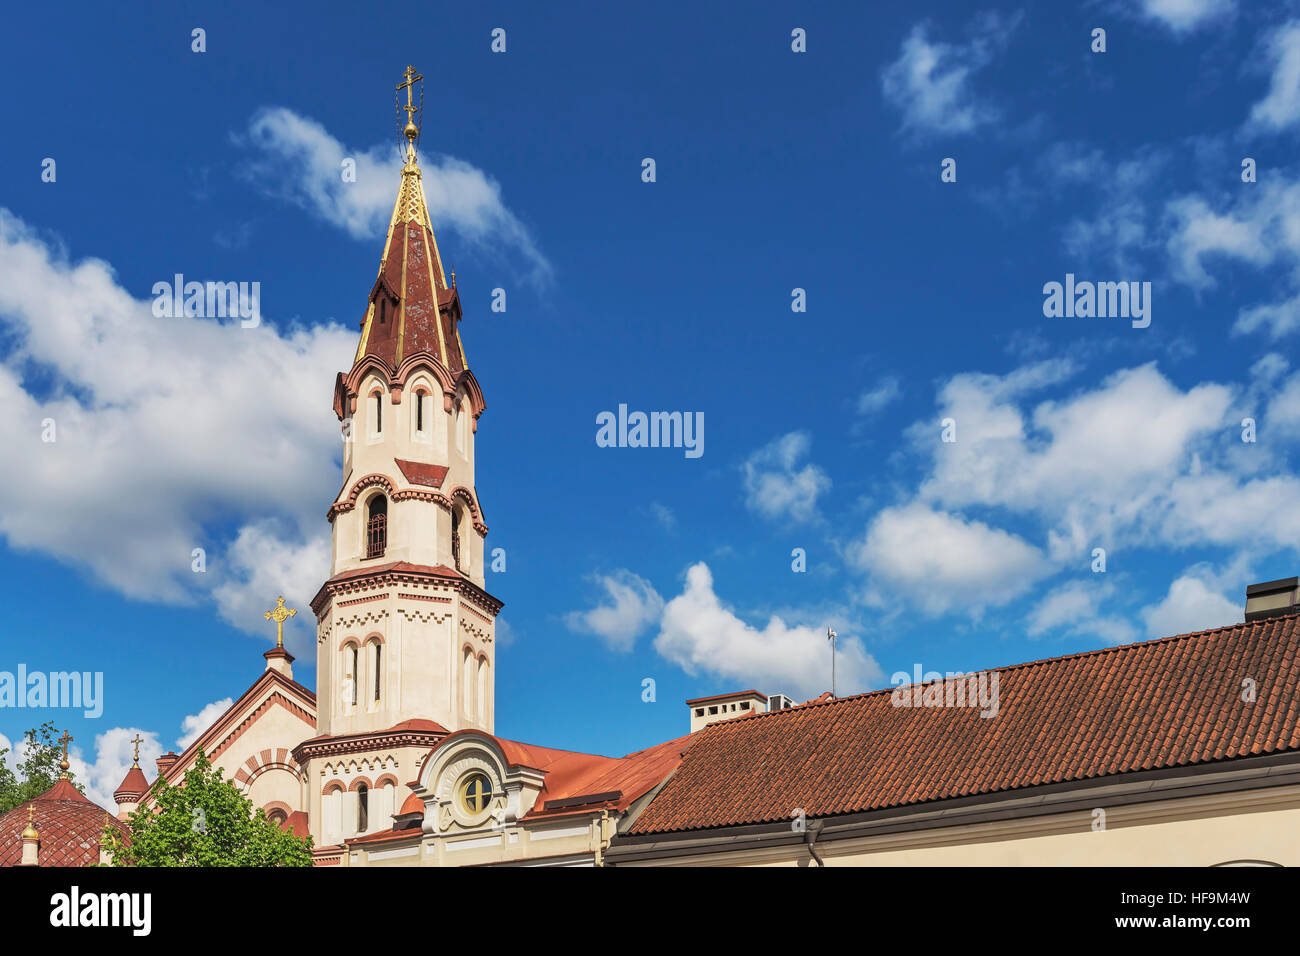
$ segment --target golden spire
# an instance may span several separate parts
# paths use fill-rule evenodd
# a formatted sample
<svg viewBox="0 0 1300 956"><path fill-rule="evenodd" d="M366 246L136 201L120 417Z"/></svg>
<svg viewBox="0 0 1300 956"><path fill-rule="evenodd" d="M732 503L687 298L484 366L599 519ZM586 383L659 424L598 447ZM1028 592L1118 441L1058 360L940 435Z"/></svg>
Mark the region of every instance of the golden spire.
<svg viewBox="0 0 1300 956"><path fill-rule="evenodd" d="M277 648L283 648L283 624L286 619L295 616L297 612L295 608L285 608L285 597L279 595L275 609L265 612L265 618L277 622Z"/></svg>
<svg viewBox="0 0 1300 956"><path fill-rule="evenodd" d="M131 742L134 746L133 762L132 766L138 768L139 766L139 745L143 742L143 738L137 733L136 737L131 740Z"/></svg>
<svg viewBox="0 0 1300 956"><path fill-rule="evenodd" d="M29 803L29 813L27 826L21 834L21 839L26 840L39 840L39 833L35 828L33 822L33 814L34 810L33 806Z"/></svg>

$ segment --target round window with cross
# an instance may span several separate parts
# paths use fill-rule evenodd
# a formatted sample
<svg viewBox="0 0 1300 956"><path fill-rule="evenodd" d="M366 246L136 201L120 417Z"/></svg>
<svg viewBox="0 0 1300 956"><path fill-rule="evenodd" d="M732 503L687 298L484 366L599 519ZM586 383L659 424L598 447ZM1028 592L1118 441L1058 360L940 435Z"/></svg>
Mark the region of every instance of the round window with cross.
<svg viewBox="0 0 1300 956"><path fill-rule="evenodd" d="M457 788L462 811L471 817L477 817L486 813L490 805L492 794L492 788L491 783L487 775L479 771L475 771L466 775Z"/></svg>

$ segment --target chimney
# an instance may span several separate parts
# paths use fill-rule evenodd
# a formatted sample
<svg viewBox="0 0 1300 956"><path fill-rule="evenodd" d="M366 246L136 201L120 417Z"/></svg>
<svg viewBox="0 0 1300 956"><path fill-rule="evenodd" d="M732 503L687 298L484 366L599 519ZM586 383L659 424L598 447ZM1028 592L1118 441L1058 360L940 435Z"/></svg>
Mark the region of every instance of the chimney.
<svg viewBox="0 0 1300 956"><path fill-rule="evenodd" d="M1300 578L1294 577L1249 585L1246 592L1245 621L1250 622L1266 618L1294 612L1300 609Z"/></svg>
<svg viewBox="0 0 1300 956"><path fill-rule="evenodd" d="M694 733L705 726L718 721L765 712L767 708L767 696L753 689L685 701L690 711L690 732Z"/></svg>
<svg viewBox="0 0 1300 956"><path fill-rule="evenodd" d="M160 777L164 776L179 759L179 755L173 752L169 752L158 757L156 762L158 773Z"/></svg>

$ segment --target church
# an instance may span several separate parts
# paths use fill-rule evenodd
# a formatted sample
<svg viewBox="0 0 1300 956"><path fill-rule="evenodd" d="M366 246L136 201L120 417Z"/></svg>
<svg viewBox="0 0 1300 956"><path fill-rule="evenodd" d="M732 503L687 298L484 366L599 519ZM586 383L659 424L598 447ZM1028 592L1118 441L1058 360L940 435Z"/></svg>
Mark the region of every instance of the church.
<svg viewBox="0 0 1300 956"><path fill-rule="evenodd" d="M1004 865L1300 865L1300 582L1293 578L1250 587L1242 624L1001 668L995 714L963 706L903 707L889 690L799 702L749 689L686 702L682 736L618 758L576 752L500 738L494 729L495 620L503 605L484 581L487 515L475 487L475 442L485 403L461 334L462 304L439 250L422 186L411 88L420 77L408 66L405 164L351 367L335 379L332 405L345 437L340 490L325 515L332 526L332 568L309 606L316 619L315 693L294 678L294 658L278 639L257 679L183 752L158 758L155 778L178 783L202 750L252 802L283 828L311 837L317 866ZM0 817L0 865L84 865L99 862L98 833L106 815L63 779L48 793ZM150 800L151 783L137 764L116 792L116 825ZM296 610L281 600L265 616L279 628Z"/></svg>

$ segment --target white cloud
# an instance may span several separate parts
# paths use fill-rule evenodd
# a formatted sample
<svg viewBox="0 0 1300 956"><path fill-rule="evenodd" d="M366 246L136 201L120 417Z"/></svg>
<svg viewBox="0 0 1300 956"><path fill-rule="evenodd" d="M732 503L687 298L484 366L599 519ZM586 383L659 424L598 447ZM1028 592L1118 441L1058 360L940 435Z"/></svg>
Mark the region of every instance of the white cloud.
<svg viewBox="0 0 1300 956"><path fill-rule="evenodd" d="M677 522L675 514L671 508L658 502L653 502L649 505L649 509L652 516L660 525L664 530L671 531L675 529Z"/></svg>
<svg viewBox="0 0 1300 956"><path fill-rule="evenodd" d="M217 588L232 607L241 607L240 586L254 589L260 602L279 585L279 578L248 573L252 543L273 518L286 546L311 548L325 530L320 507L337 492L340 442L337 422L320 388L352 360L356 332L336 325L278 331L266 322L255 328L203 318L156 318L149 303L119 286L109 264L95 258L74 262L6 210L0 209L0 329L13 345L0 370L0 400L8 411L0 422L0 441L13 459L24 463L0 487L0 532L13 548L35 550L91 572L97 579L132 598L180 602L203 598ZM307 589L285 592L292 601L309 601L322 576L315 567ZM260 612L256 619L231 619L237 626L266 635ZM227 554L221 528L245 528ZM192 571L194 548L206 549L206 573ZM41 441L46 418L55 422L57 441Z"/></svg>
<svg viewBox="0 0 1300 956"><path fill-rule="evenodd" d="M685 590L666 605L654 646L659 654L691 675L706 674L724 683L719 692L753 687L765 693L785 693L810 698L830 689L830 654L824 628L788 625L782 618L773 615L761 629L747 623L722 604L714 592L711 571L703 561L688 568ZM883 685L885 676L874 658L865 651L859 639L841 634L837 642L836 685L841 695Z"/></svg>
<svg viewBox="0 0 1300 956"><path fill-rule="evenodd" d="M902 42L898 58L882 70L881 81L884 99L902 113L903 131L919 135L967 133L996 119L997 111L989 104L979 99L970 87L973 75L989 63L1018 23L1019 17L1009 20L986 14L977 20L966 43L953 44L930 40L928 24L917 24Z"/></svg>
<svg viewBox="0 0 1300 956"><path fill-rule="evenodd" d="M895 377L884 377L872 387L863 391L857 399L856 410L859 415L874 415L898 399L902 395L899 380Z"/></svg>
<svg viewBox="0 0 1300 956"><path fill-rule="evenodd" d="M1262 233L1263 224L1256 217L1240 215L1234 211L1223 214L1214 212L1203 198L1197 197L1183 197L1167 203L1166 210L1174 222L1167 245L1175 277L1196 288L1210 287L1215 283L1201 260L1208 256L1221 256L1260 265L1270 261L1273 254Z"/></svg>
<svg viewBox="0 0 1300 956"><path fill-rule="evenodd" d="M1242 310L1232 329L1233 335L1244 335L1252 333L1262 328L1266 330L1272 341L1300 330L1300 294L1276 303L1270 303L1249 307Z"/></svg>
<svg viewBox="0 0 1300 956"><path fill-rule="evenodd" d="M84 785L87 798L101 807L116 815L117 806L112 795L121 784L132 764L133 746L131 740L138 735L143 739L140 748L140 766L147 779L152 781L156 775L155 760L164 752L156 733L137 728L111 728L94 737L94 763L87 762L80 748L74 747L69 748L69 762L76 782Z"/></svg>
<svg viewBox="0 0 1300 956"><path fill-rule="evenodd" d="M229 697L206 704L197 714L185 716L182 721L182 733L176 743L177 752L181 752L200 736L224 713L233 705L233 698Z"/></svg>
<svg viewBox="0 0 1300 956"><path fill-rule="evenodd" d="M403 163L395 146L376 146L366 150L348 149L317 122L283 107L263 109L252 118L246 135L238 139L258 152L245 169L246 176L267 191L282 197L357 238L383 237L391 217ZM539 250L527 227L504 205L499 182L463 160L447 156L421 156L422 181L435 231L447 228L472 245L494 256L514 256L529 278L540 285L551 279L552 267ZM340 174L345 157L356 161L356 182L345 182Z"/></svg>
<svg viewBox="0 0 1300 956"><path fill-rule="evenodd" d="M743 479L747 507L766 518L775 519L787 516L799 522L811 521L818 516L817 499L831 487L831 480L819 466L810 462L799 468L799 463L808 453L812 438L807 432L799 431L786 434L751 454L742 465Z"/></svg>
<svg viewBox="0 0 1300 956"><path fill-rule="evenodd" d="M1185 34L1234 12L1236 4L1234 0L1141 0L1141 12L1148 18L1159 22L1179 34Z"/></svg>
<svg viewBox="0 0 1300 956"><path fill-rule="evenodd" d="M1164 600L1143 609L1142 616L1146 624L1148 636L1154 638L1194 632L1239 623L1244 619L1243 607L1212 588L1201 576L1186 573L1172 583Z"/></svg>
<svg viewBox="0 0 1300 956"><path fill-rule="evenodd" d="M850 548L851 561L872 576L867 602L884 606L894 593L900 593L929 614L941 614L955 609L977 612L987 606L1004 604L1023 593L1050 569L1041 551L1013 534L914 502L900 507L885 508L874 517L865 535Z"/></svg>
<svg viewBox="0 0 1300 956"><path fill-rule="evenodd" d="M1264 99L1253 105L1250 117L1251 124L1270 130L1281 130L1295 125L1300 119L1300 21L1291 21L1276 29L1266 40L1267 57L1272 69L1270 88Z"/></svg>
<svg viewBox="0 0 1300 956"><path fill-rule="evenodd" d="M1123 617L1102 614L1100 607L1102 602L1113 597L1116 588L1108 582L1091 582L1071 581L1059 587L1044 597L1032 610L1026 622L1027 633L1034 637L1050 633L1057 636L1068 635L1094 635L1112 644L1125 643L1138 639L1137 629Z"/></svg>
<svg viewBox="0 0 1300 956"><path fill-rule="evenodd" d="M648 581L626 569L619 569L612 574L596 576L595 580L604 591L608 601L588 610L570 612L566 617L566 623L573 630L598 636L612 649L619 651L631 651L638 637L659 619L664 606L663 599Z"/></svg>

